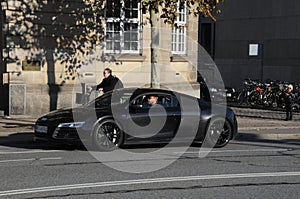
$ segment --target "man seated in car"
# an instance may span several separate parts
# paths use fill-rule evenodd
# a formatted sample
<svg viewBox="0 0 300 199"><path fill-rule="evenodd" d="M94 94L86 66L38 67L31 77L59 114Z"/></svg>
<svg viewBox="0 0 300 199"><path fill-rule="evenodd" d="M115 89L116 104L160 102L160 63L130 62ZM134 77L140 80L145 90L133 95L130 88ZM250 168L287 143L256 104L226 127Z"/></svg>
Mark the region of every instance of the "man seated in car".
<svg viewBox="0 0 300 199"><path fill-rule="evenodd" d="M147 96L147 103L145 103L144 102L143 107L151 107L155 106L158 102L158 96L154 94Z"/></svg>

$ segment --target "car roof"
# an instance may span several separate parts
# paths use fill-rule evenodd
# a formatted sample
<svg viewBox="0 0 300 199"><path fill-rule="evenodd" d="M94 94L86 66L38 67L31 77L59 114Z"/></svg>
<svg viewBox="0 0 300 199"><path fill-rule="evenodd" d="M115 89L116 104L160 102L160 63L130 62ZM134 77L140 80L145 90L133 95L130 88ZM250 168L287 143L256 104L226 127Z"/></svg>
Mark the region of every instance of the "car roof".
<svg viewBox="0 0 300 199"><path fill-rule="evenodd" d="M197 97L193 96L182 93L176 91L160 88L136 88L133 87L129 88L124 88L118 89L119 91L124 92L130 92L134 95L131 97L146 93L158 93L175 94L177 96L184 96L190 98L195 98L200 99Z"/></svg>
<svg viewBox="0 0 300 199"><path fill-rule="evenodd" d="M132 87L128 88L124 88L116 89L123 92L133 92L134 94L138 94L147 92L151 92L156 93L156 92L161 93L161 92L166 93L177 93L174 91L165 89L155 88L139 88Z"/></svg>
<svg viewBox="0 0 300 199"><path fill-rule="evenodd" d="M199 100L201 100L197 97L193 96L182 93L176 91L160 88L146 88L132 87L128 87L130 88L125 88L115 89L114 91L110 91L106 93L103 95L101 96L110 95L112 92L117 91L121 92L126 93L124 92L132 93L131 99L139 95L149 93L149 94L154 93L158 93L175 94L176 96L180 96L190 98L195 98Z"/></svg>

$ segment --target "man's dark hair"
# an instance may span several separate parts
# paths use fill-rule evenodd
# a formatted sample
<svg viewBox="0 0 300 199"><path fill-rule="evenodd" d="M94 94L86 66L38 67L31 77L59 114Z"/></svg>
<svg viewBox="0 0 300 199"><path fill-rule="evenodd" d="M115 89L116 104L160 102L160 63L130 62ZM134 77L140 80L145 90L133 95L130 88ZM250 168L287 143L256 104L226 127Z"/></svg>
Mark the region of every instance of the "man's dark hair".
<svg viewBox="0 0 300 199"><path fill-rule="evenodd" d="M111 74L112 74L112 70L109 68L105 68L104 71L106 71L110 73Z"/></svg>
<svg viewBox="0 0 300 199"><path fill-rule="evenodd" d="M158 97L158 95L156 94L151 94L147 96L148 100L150 97Z"/></svg>

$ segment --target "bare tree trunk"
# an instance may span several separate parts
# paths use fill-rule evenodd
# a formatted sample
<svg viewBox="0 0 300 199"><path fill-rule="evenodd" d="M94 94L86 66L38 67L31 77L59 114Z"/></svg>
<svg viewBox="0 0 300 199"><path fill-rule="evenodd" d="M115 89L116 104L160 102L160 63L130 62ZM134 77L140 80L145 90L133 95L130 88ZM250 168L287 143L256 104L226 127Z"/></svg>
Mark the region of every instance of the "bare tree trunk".
<svg viewBox="0 0 300 199"><path fill-rule="evenodd" d="M51 111L55 110L57 109L58 99L58 94L60 91L60 86L56 84L55 77L55 68L53 58L53 52L49 50L47 50L46 55L48 62L48 68L47 72L48 84L49 89L48 92L50 100L49 109Z"/></svg>
<svg viewBox="0 0 300 199"><path fill-rule="evenodd" d="M5 84L3 77L4 73L7 73L7 65L5 60L4 62L3 51L5 50L6 44L6 34L3 30L2 28L0 30L0 94L1 92L0 101L0 110L4 110L4 114L7 115L9 115L9 84L6 82ZM1 27L4 27L6 19L5 13L3 8L0 4L0 27Z"/></svg>
<svg viewBox="0 0 300 199"><path fill-rule="evenodd" d="M160 88L160 67L159 62L160 58L159 55L159 38L160 40L159 30L158 15L156 14L154 9L150 7L150 14L151 34L151 87L154 88Z"/></svg>

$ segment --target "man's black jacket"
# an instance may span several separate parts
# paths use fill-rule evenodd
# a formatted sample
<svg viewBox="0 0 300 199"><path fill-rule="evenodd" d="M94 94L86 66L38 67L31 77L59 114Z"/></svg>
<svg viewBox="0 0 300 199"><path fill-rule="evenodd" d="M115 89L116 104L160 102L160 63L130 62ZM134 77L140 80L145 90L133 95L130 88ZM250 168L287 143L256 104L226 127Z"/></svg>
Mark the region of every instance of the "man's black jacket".
<svg viewBox="0 0 300 199"><path fill-rule="evenodd" d="M104 93L110 91L114 89L123 88L123 85L121 81L116 77L111 75L109 76L108 77L103 79L101 83L96 86L92 87L92 90L99 90L97 89L103 88L103 91Z"/></svg>

